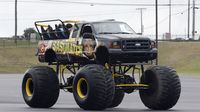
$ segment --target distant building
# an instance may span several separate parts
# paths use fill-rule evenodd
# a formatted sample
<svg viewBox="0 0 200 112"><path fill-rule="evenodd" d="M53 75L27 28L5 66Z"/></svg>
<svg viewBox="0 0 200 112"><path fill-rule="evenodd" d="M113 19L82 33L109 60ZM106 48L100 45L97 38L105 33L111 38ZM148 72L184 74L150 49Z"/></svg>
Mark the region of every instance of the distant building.
<svg viewBox="0 0 200 112"><path fill-rule="evenodd" d="M164 40L171 40L171 36L170 33L165 33L164 36Z"/></svg>

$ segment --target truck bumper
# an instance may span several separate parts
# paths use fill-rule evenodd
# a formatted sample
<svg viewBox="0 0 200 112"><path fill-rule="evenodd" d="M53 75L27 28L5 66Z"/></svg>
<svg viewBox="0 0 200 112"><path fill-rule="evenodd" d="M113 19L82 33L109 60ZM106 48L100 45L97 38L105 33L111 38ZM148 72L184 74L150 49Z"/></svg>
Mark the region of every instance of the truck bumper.
<svg viewBox="0 0 200 112"><path fill-rule="evenodd" d="M157 58L157 49L153 49L144 51L126 51L119 49L111 49L109 50L110 62L113 63L119 63L117 62L124 63L140 63L147 62L153 60Z"/></svg>

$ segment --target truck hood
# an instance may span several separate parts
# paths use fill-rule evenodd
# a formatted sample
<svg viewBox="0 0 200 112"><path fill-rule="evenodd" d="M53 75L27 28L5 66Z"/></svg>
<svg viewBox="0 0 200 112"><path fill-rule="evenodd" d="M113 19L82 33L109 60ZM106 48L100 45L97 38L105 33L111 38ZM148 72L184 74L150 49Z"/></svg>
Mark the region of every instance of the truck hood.
<svg viewBox="0 0 200 112"><path fill-rule="evenodd" d="M143 39L148 37L139 36L141 35L127 34L99 34L97 35L96 35L98 39L106 39L115 40L128 39L139 38L143 38Z"/></svg>

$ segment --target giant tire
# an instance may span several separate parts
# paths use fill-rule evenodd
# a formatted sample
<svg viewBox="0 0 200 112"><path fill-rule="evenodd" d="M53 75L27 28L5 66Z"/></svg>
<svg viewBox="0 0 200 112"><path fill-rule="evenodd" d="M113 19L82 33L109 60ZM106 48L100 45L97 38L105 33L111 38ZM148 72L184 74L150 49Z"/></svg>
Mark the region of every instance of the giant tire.
<svg viewBox="0 0 200 112"><path fill-rule="evenodd" d="M110 104L109 108L113 108L119 106L121 103L123 99L125 94L123 90L115 90L115 94L111 105Z"/></svg>
<svg viewBox="0 0 200 112"><path fill-rule="evenodd" d="M141 79L141 83L149 85L150 88L146 90L141 90L139 91L140 95L140 97L145 106L153 110L167 110L173 107L177 102L180 96L181 90L181 85L180 80L175 70L169 67L161 66L151 66L153 67L149 67L142 76Z"/></svg>
<svg viewBox="0 0 200 112"><path fill-rule="evenodd" d="M54 70L51 68L43 66L39 66L29 69L25 74L22 84L22 92L25 103L31 107L36 108L48 108L54 105L56 102L58 98L59 94L59 83L58 78Z"/></svg>
<svg viewBox="0 0 200 112"><path fill-rule="evenodd" d="M111 72L104 67L100 65L92 64L93 65L88 65L84 66L81 70L79 70L75 77L73 84L73 92L74 98L76 102L82 109L87 110L102 110L106 108L110 105L111 105L114 95L115 90L114 85L114 80L113 80Z"/></svg>

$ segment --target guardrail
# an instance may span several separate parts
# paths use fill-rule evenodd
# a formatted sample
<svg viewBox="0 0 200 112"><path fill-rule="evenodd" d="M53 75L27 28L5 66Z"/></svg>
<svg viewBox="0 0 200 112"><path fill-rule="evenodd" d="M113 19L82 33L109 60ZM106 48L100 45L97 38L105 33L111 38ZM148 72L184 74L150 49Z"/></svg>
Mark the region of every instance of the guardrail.
<svg viewBox="0 0 200 112"><path fill-rule="evenodd" d="M15 40L11 38L0 38L0 48L5 48L20 47L36 47L38 42L38 40L30 40L18 39L15 44Z"/></svg>

